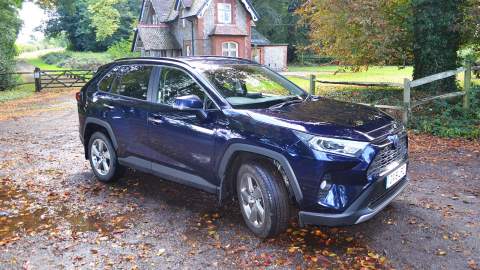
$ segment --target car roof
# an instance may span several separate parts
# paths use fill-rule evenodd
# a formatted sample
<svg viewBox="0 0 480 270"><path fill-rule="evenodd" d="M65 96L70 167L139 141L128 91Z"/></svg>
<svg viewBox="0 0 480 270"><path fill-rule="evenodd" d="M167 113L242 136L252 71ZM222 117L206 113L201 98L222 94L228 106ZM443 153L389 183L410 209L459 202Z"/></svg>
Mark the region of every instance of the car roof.
<svg viewBox="0 0 480 270"><path fill-rule="evenodd" d="M164 62L175 62L187 65L191 67L196 67L202 65L208 64L217 65L224 65L247 64L253 64L258 65L258 63L252 61L247 59L238 58L230 57L208 56L192 56L188 57L178 57L174 58L162 57L145 57L127 58L119 59L115 61L117 63L122 62L149 61L161 63Z"/></svg>

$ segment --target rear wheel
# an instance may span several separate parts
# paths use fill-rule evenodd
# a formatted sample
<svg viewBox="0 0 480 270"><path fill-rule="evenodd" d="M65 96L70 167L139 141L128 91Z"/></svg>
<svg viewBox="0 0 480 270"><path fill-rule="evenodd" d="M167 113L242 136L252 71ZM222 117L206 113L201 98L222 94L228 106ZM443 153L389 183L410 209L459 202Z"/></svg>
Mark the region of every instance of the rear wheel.
<svg viewBox="0 0 480 270"><path fill-rule="evenodd" d="M92 169L96 177L99 181L107 183L116 181L121 177L124 172L124 167L118 164L116 153L109 138L100 132L95 132L91 137L89 141L89 158Z"/></svg>
<svg viewBox="0 0 480 270"><path fill-rule="evenodd" d="M241 166L238 172L237 179L237 194L241 212L244 219L250 230L257 236L263 238L272 237L286 230L289 218L289 199L287 190L282 182L279 174L274 167L262 162L250 162Z"/></svg>

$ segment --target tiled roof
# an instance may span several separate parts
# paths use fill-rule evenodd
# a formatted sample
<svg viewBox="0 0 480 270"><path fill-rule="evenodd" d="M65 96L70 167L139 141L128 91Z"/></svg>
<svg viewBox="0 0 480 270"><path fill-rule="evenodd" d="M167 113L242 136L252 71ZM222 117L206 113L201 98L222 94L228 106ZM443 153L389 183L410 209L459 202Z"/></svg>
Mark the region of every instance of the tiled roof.
<svg viewBox="0 0 480 270"><path fill-rule="evenodd" d="M185 3L189 1L184 1L185 6L187 7L183 16L185 18L194 16L198 16L204 7L209 4L213 0L190 0L190 7L188 8Z"/></svg>
<svg viewBox="0 0 480 270"><path fill-rule="evenodd" d="M182 0L183 4L186 8L190 8L192 6L193 0Z"/></svg>
<svg viewBox="0 0 480 270"><path fill-rule="evenodd" d="M155 26L147 25L149 26L143 25L138 25L138 34L143 44L143 48L146 50L161 50L182 49L173 35L172 35L170 30L168 26L164 25L153 25Z"/></svg>
<svg viewBox="0 0 480 270"><path fill-rule="evenodd" d="M252 45L269 45L272 43L268 39L254 28L252 26L251 41Z"/></svg>
<svg viewBox="0 0 480 270"><path fill-rule="evenodd" d="M154 9L155 9L156 14L161 22L167 22L172 21L176 19L178 15L178 13L175 9L175 0L150 0Z"/></svg>
<svg viewBox="0 0 480 270"><path fill-rule="evenodd" d="M210 35L217 35L236 36L247 36L248 34L237 27L232 25L216 25L213 31Z"/></svg>

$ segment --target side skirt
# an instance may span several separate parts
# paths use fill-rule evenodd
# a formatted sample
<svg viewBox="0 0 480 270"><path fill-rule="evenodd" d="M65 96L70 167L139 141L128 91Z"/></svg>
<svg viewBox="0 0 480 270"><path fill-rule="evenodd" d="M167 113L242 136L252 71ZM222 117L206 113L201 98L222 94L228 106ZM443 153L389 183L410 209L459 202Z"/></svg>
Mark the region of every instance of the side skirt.
<svg viewBox="0 0 480 270"><path fill-rule="evenodd" d="M134 157L128 157L126 158L119 158L118 160L120 164L129 167L137 169L143 172L153 174L163 179L167 180L188 186L195 188L214 194L218 194L219 188L209 182L205 179L198 176L152 162L140 158Z"/></svg>

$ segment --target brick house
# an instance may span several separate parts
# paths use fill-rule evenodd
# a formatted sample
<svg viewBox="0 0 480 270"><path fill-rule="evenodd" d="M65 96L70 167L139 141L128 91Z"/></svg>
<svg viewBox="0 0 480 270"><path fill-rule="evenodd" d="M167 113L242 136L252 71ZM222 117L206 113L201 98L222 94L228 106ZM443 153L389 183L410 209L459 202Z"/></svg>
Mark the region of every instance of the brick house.
<svg viewBox="0 0 480 270"><path fill-rule="evenodd" d="M287 44L273 44L255 29L255 22L259 20L259 15L249 0L144 0L133 46L133 51L141 51L142 56L170 57L211 55L237 57L251 59L277 70L285 70L287 66Z"/></svg>

